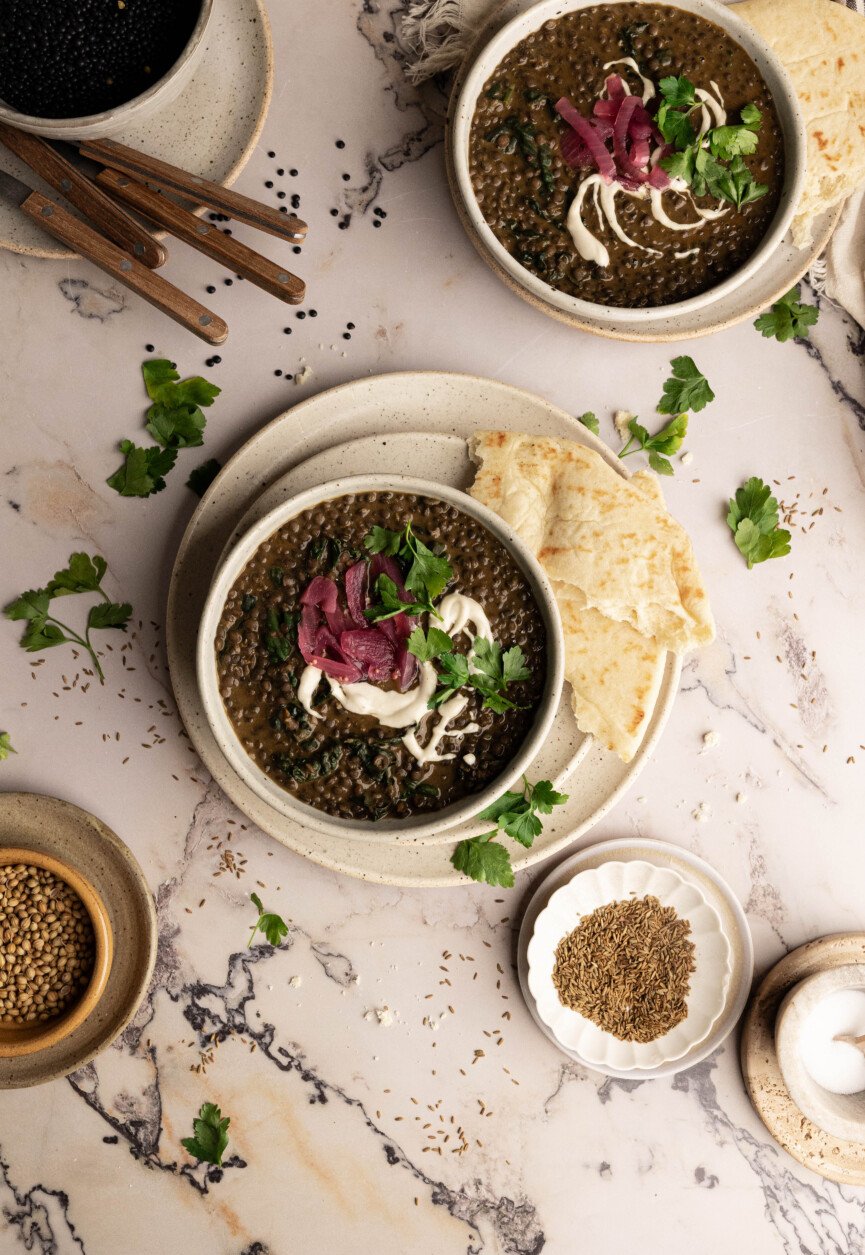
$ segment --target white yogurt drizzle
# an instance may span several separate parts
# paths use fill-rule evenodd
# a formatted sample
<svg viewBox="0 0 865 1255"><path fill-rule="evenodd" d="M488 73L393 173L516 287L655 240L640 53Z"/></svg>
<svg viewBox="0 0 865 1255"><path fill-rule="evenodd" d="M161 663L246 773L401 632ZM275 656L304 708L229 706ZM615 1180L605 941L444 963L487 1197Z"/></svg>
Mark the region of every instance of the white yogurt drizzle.
<svg viewBox="0 0 865 1255"><path fill-rule="evenodd" d="M439 747L445 736L458 737L479 731L479 726L472 722L462 728L448 731L448 725L460 715L468 704L468 696L457 694L442 704L435 713L436 720L426 745L422 746L417 735L426 717L431 714L428 703L437 686L437 673L430 662L420 663L420 677L417 685L405 693L395 690L386 690L363 681L342 684L310 664L304 668L297 690L299 703L315 719L322 719L312 703L322 677L326 679L333 697L350 713L371 716L383 727L411 727L401 741L416 760L422 764L454 759L455 753L440 754ZM480 603L462 594L453 593L443 597L437 607L442 620L436 625L452 636L466 634L472 646L477 637L493 640L491 625Z"/></svg>
<svg viewBox="0 0 865 1255"><path fill-rule="evenodd" d="M642 100L644 105L656 95L655 88L652 80L642 75L636 62L632 57L614 60L604 64L603 69L607 70L612 67L618 65L625 65L632 69L636 75L641 80L642 86Z"/></svg>
<svg viewBox="0 0 865 1255"><path fill-rule="evenodd" d="M584 260L594 262L601 267L609 266L609 253L602 241L589 231L583 220L583 208L587 195L591 194L601 230L605 222L622 243L655 256L663 255L661 250L642 245L628 236L619 222L616 210L616 196L625 195L637 200L649 201L649 211L654 219L667 229L678 232L700 230L706 222L718 219L729 212L729 208L702 208L697 205L688 185L682 180L674 179L666 189L657 189L645 184L635 189L626 188L617 182L606 183L599 173L593 173L582 180L568 211L566 225L578 253ZM727 117L720 91L714 81L709 81L715 95L701 88L695 88L696 97L701 101L701 124L699 136L703 135L713 126L725 126ZM695 217L693 221L679 222L669 216L663 204L663 196L671 192L688 203ZM629 65L643 81L643 103L655 96L653 83L641 75L632 57L606 63L603 68L607 69L614 65ZM683 254L675 253L676 259L698 253L697 247ZM653 166L657 163L659 148L650 160Z"/></svg>

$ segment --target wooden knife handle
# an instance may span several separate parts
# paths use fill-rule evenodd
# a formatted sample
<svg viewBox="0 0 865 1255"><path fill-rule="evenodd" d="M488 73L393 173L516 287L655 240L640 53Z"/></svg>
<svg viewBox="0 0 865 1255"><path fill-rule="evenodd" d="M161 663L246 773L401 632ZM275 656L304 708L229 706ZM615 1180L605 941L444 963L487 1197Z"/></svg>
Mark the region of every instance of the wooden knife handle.
<svg viewBox="0 0 865 1255"><path fill-rule="evenodd" d="M112 140L93 140L80 142L81 154L128 175L140 182L152 183L163 190L170 191L273 235L294 242L307 236L307 224L293 215L284 214L253 199Z"/></svg>
<svg viewBox="0 0 865 1255"><path fill-rule="evenodd" d="M43 229L79 253L105 272L201 338L212 344L221 344L227 338L228 328L224 321L159 275L153 272L44 195L34 190L20 207Z"/></svg>
<svg viewBox="0 0 865 1255"><path fill-rule="evenodd" d="M306 290L304 282L293 274L232 237L226 235L213 224L203 221L162 194L112 169L105 169L96 177L101 185L178 238L271 294L291 304L298 304L303 300Z"/></svg>
<svg viewBox="0 0 865 1255"><path fill-rule="evenodd" d="M0 124L0 142L80 210L99 231L151 269L163 266L167 256L165 248L149 235L144 226L137 222L89 179L44 140L39 137Z"/></svg>

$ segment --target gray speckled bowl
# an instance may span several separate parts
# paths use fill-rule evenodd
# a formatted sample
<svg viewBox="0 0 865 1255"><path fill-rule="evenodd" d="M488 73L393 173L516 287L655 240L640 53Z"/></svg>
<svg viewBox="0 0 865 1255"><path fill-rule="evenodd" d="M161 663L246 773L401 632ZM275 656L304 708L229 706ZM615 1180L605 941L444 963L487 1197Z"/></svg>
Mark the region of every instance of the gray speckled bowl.
<svg viewBox="0 0 865 1255"><path fill-rule="evenodd" d="M200 623L197 651L198 686L207 722L222 752L233 769L257 796L280 814L314 829L357 839L369 838L372 832L391 835L402 831L413 837L435 837L441 834L443 843L452 840L447 831L477 815L526 772L548 734L557 711L564 681L564 643L558 610L552 589L539 563L502 519L462 491L423 480L391 475L370 475L335 480L297 495L266 514L239 541L224 560L214 578ZM263 541L296 515L334 497L368 491L392 491L427 496L443 501L478 520L506 549L526 577L543 618L547 641L547 674L542 698L531 730L507 768L483 790L438 811L398 820L371 822L339 818L309 806L275 784L246 753L223 706L219 690L214 648L214 639L226 597L239 574Z"/></svg>
<svg viewBox="0 0 865 1255"><path fill-rule="evenodd" d="M132 125L142 121L177 98L192 76L204 50L204 36L212 15L214 3L226 0L201 0L201 11L187 43L176 61L162 77L144 92L110 110L88 116L65 118L46 118L20 113L0 100L0 121L24 131L54 139L75 140L109 137Z"/></svg>

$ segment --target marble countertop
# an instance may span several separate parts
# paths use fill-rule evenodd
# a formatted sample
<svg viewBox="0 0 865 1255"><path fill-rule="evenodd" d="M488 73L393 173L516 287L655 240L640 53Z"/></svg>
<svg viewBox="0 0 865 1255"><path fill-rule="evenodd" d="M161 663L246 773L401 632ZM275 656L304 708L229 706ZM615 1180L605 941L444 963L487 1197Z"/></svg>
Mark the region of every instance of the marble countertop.
<svg viewBox="0 0 865 1255"><path fill-rule="evenodd" d="M238 186L257 195L279 165L312 230L296 265L310 285L305 320L243 282L223 288L217 268L177 247L168 275L194 293L212 281L232 330L218 366L205 370L206 348L89 268L0 254L4 335L0 341L2 601L49 576L78 547L106 555L111 591L134 603L137 635L105 657L108 683L83 690L67 648L32 659L19 650L17 625L1 627L0 722L19 752L0 767L1 787L54 793L99 814L138 856L158 903L161 943L154 986L133 1025L113 1048L71 1077L34 1090L0 1094L0 1251L63 1255L312 1255L320 1252L431 1255L655 1252L841 1254L865 1245L865 1194L812 1177L775 1146L748 1106L732 1038L692 1071L654 1083L607 1080L560 1056L535 1027L518 991L512 959L524 899L546 868L520 877L513 892L478 887L416 892L352 882L303 861L251 827L209 780L181 734L166 671L161 626L171 559L195 503L178 468L164 493L145 501L119 499L106 485L119 438L140 432L144 401L138 369L147 345L221 384L202 455L224 459L266 421L312 391L376 372L428 367L489 375L540 393L574 413L594 409L610 441L614 408L652 414L674 348L605 343L548 320L503 290L463 235L445 189L438 94L405 86L394 33L397 8L358 0L298 0L272 5L279 77L266 132ZM715 387L717 401L692 420L691 462L664 484L670 507L691 531L718 616L718 642L687 661L673 714L648 771L587 839L634 835L668 839L705 857L727 878L748 912L760 971L807 938L862 926L863 875L862 540L865 517L865 336L840 312L826 305L808 344L764 342L749 323L686 346ZM748 572L724 524L724 500L751 473L780 482L779 496L799 505L791 557ZM232 1117L229 1153L222 1173L194 1167L178 1143L207 1099ZM292 922L283 947L247 950L251 890L264 883L266 903ZM230 848L241 873L215 876Z"/></svg>

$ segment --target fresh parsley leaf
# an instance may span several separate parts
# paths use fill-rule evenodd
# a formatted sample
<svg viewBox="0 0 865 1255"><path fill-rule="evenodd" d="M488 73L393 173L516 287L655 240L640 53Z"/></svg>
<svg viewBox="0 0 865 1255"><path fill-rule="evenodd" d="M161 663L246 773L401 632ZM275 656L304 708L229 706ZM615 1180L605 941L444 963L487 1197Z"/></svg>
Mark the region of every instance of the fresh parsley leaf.
<svg viewBox="0 0 865 1255"><path fill-rule="evenodd" d="M700 371L690 356L680 356L671 361L672 376L663 384L663 394L657 406L658 412L662 414L680 414L684 411L698 412L714 399L715 395L706 378Z"/></svg>
<svg viewBox="0 0 865 1255"><path fill-rule="evenodd" d="M710 151L713 156L722 160L729 160L736 156L750 155L756 150L758 143L758 136L752 128L742 125L727 125L715 128L709 132L709 141Z"/></svg>
<svg viewBox="0 0 865 1255"><path fill-rule="evenodd" d="M123 464L106 482L122 496L147 497L164 489L166 485L164 476L168 474L176 462L176 451L172 449L162 449L157 446L145 447L136 446L132 441L125 439L120 442L120 448L125 460Z"/></svg>
<svg viewBox="0 0 865 1255"><path fill-rule="evenodd" d="M745 558L749 569L758 563L774 558L784 556L790 552L791 533L780 528L778 503L769 486L757 477L752 477L739 489L729 503L727 522L734 536L735 543Z"/></svg>
<svg viewBox="0 0 865 1255"><path fill-rule="evenodd" d="M193 469L185 483L197 496L202 497L205 493L222 468L221 463L215 459L210 459Z"/></svg>
<svg viewBox="0 0 865 1255"><path fill-rule="evenodd" d="M439 680L440 686L429 700L428 705L429 709L435 709L455 694L459 689L467 684L469 680L469 667L467 658L462 654L454 652L443 654L440 658L440 669Z"/></svg>
<svg viewBox="0 0 865 1255"><path fill-rule="evenodd" d="M7 759L10 753L17 753L11 743L10 733L6 732L0 732L0 761Z"/></svg>
<svg viewBox="0 0 865 1255"><path fill-rule="evenodd" d="M202 1103L197 1119L193 1119L194 1137L181 1139L181 1144L192 1156L200 1161L212 1164L218 1167L222 1165L222 1158L228 1144L228 1130L230 1123L230 1117L223 1118L219 1107L211 1103Z"/></svg>
<svg viewBox="0 0 865 1255"><path fill-rule="evenodd" d="M170 408L161 403L154 403L147 412L146 429L157 442L165 448L178 448L197 447L203 444L203 431L206 424L206 419L200 407L180 406Z"/></svg>
<svg viewBox="0 0 865 1255"><path fill-rule="evenodd" d="M405 538L404 532L398 532L374 525L364 540L365 547L373 554L381 553L387 556L395 556L399 553Z"/></svg>
<svg viewBox="0 0 865 1255"><path fill-rule="evenodd" d="M166 359L151 359L142 363L142 373L147 393L152 401L163 401L169 397L171 387L180 377L174 364Z"/></svg>
<svg viewBox="0 0 865 1255"><path fill-rule="evenodd" d="M677 151L662 159L660 164L673 179L680 179L690 185L694 183L696 148L688 147L682 151Z"/></svg>
<svg viewBox="0 0 865 1255"><path fill-rule="evenodd" d="M447 559L436 554L430 549L415 535L410 521L406 529L406 545L413 559L405 579L405 585L408 590L433 602L444 590L454 573Z"/></svg>
<svg viewBox="0 0 865 1255"><path fill-rule="evenodd" d="M436 627L431 627L426 635L421 627L417 625L408 637L407 650L421 661L430 661L453 650L453 640L447 633Z"/></svg>
<svg viewBox="0 0 865 1255"><path fill-rule="evenodd" d="M741 157L736 156L730 163L729 170L732 183L732 194L727 197L735 203L740 210L744 205L761 198L769 192L768 186L757 182Z"/></svg>
<svg viewBox="0 0 865 1255"><path fill-rule="evenodd" d="M250 947L256 934L259 930L264 934L269 944L277 947L289 931L288 926L278 914L265 911L261 900L257 894L251 893L251 900L259 913L259 917L252 930L248 945Z"/></svg>
<svg viewBox="0 0 865 1255"><path fill-rule="evenodd" d="M657 125L665 140L679 149L687 149L693 144L696 138L696 134L688 112L672 107L664 101L659 108L656 119Z"/></svg>
<svg viewBox="0 0 865 1255"><path fill-rule="evenodd" d="M182 382L174 364L165 359L151 359L142 363L142 374L148 395L153 402L159 403L170 409L182 406L194 407L199 406L209 407L222 390L197 375Z"/></svg>
<svg viewBox="0 0 865 1255"><path fill-rule="evenodd" d="M98 555L91 556L81 551L71 554L67 568L57 572L47 586L47 591L50 597L69 595L85 591L96 591L100 589L101 582L107 570L107 564L104 558Z"/></svg>
<svg viewBox="0 0 865 1255"><path fill-rule="evenodd" d="M100 660L90 638L91 630L106 628L124 628L133 611L130 604L112 602L102 588L102 580L108 568L104 557L77 552L70 555L67 567L57 572L45 588L25 592L5 607L4 614L11 620L28 622L20 643L27 652L36 652L68 642L81 646L90 654L100 681L105 682ZM52 599L87 592L97 592L103 600L90 607L83 637L50 613Z"/></svg>
<svg viewBox="0 0 865 1255"><path fill-rule="evenodd" d="M648 454L650 466L658 473L671 476L674 472L667 456L676 452L684 441L688 426L688 415L683 413L677 415L653 436L635 418L629 421L628 426L631 436L618 456L623 458L635 452L637 448L630 448L636 440L637 446Z"/></svg>
<svg viewBox="0 0 865 1255"><path fill-rule="evenodd" d="M776 338L780 343L795 338L807 338L810 326L815 325L819 317L819 309L815 306L799 301L800 286L796 285L755 320L754 326L766 338Z"/></svg>
<svg viewBox="0 0 865 1255"><path fill-rule="evenodd" d="M547 779L531 784L525 779L522 791L508 791L478 814L478 818L496 823L494 831L458 843L451 859L453 866L473 879L510 888L514 882L513 872L507 849L494 840L501 832L529 849L543 828L538 813L549 814L555 806L562 805L568 800L568 795L558 793Z"/></svg>
<svg viewBox="0 0 865 1255"><path fill-rule="evenodd" d="M88 616L88 628L121 628L125 626L132 614L132 607L130 603L123 603L101 602L91 607Z"/></svg>
<svg viewBox="0 0 865 1255"><path fill-rule="evenodd" d="M659 82L659 88L664 103L674 108L687 108L694 107L697 102L695 85L687 77L665 76Z"/></svg>
<svg viewBox="0 0 865 1255"><path fill-rule="evenodd" d="M396 584L387 574L381 573L376 580L376 595L378 599L377 603L364 611L365 616L373 622L382 622L404 612L411 614L417 614L425 612L437 614L431 604L418 602L403 601Z"/></svg>
<svg viewBox="0 0 865 1255"><path fill-rule="evenodd" d="M452 865L473 880L495 886L509 888L514 886L514 876L509 854L506 847L491 839L494 834L462 840L456 847L451 859Z"/></svg>
<svg viewBox="0 0 865 1255"><path fill-rule="evenodd" d="M530 678L531 673L526 664L525 656L519 646L513 646L502 653L502 678L505 684L524 681Z"/></svg>
<svg viewBox="0 0 865 1255"><path fill-rule="evenodd" d="M586 412L578 416L578 421L594 434L599 436L599 421L593 412Z"/></svg>

